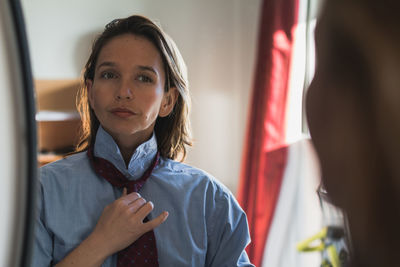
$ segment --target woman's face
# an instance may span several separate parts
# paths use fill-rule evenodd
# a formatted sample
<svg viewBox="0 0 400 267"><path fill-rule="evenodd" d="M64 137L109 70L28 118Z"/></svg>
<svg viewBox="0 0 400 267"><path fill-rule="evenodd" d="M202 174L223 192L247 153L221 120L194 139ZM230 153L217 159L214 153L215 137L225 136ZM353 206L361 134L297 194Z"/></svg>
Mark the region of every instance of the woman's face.
<svg viewBox="0 0 400 267"><path fill-rule="evenodd" d="M171 96L174 92L174 88L170 89L168 93L164 93L165 76L163 63L157 48L145 38L131 34L125 34L113 38L101 48L95 68L95 75L93 81L87 81L88 94L89 102L103 128L118 141L141 143L147 140L152 134L157 116L167 116L173 108L174 100L171 104Z"/></svg>

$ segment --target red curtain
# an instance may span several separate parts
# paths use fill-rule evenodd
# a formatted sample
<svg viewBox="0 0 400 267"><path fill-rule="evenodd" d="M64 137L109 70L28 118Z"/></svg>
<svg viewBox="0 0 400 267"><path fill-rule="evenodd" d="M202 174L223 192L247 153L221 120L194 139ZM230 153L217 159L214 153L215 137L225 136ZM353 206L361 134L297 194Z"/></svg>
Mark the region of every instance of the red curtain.
<svg viewBox="0 0 400 267"><path fill-rule="evenodd" d="M261 22L260 27L256 71L247 134L238 195L238 199L248 216L250 231L252 242L247 249L250 259L255 266L261 266L262 258L268 233L279 194L284 168L286 164L287 152L285 145L286 106L288 90L290 66L293 43L293 33L298 17L298 0L264 0L262 7Z"/></svg>

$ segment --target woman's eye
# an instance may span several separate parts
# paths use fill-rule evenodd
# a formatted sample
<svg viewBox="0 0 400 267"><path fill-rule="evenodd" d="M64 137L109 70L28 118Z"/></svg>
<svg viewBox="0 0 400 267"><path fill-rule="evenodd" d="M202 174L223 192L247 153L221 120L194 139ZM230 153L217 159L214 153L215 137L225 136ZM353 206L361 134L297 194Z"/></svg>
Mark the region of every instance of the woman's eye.
<svg viewBox="0 0 400 267"><path fill-rule="evenodd" d="M153 80L149 77L145 75L139 75L137 79L138 80L142 82L149 83L151 83Z"/></svg>
<svg viewBox="0 0 400 267"><path fill-rule="evenodd" d="M106 79L106 80L115 78L116 76L114 73L110 72L104 72L102 73L101 74L101 78Z"/></svg>

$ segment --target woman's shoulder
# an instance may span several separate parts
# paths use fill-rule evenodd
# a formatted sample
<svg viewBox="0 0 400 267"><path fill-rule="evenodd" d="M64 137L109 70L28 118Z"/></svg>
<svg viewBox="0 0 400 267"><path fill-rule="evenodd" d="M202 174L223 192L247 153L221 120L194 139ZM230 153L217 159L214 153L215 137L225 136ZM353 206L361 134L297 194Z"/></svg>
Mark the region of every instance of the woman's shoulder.
<svg viewBox="0 0 400 267"><path fill-rule="evenodd" d="M162 160L160 163L160 167L167 169L172 172L179 173L185 173L189 174L202 176L207 177L212 177L212 175L201 169L190 165L186 163L177 161L170 159L162 158Z"/></svg>
<svg viewBox="0 0 400 267"><path fill-rule="evenodd" d="M49 180L61 180L67 177L77 177L76 174L84 172L89 166L89 162L87 157L86 152L81 152L79 153L73 154L65 157L65 158L52 162L43 166L39 168L39 178L40 182L44 183L49 182Z"/></svg>
<svg viewBox="0 0 400 267"><path fill-rule="evenodd" d="M159 170L167 174L182 178L183 179L198 179L206 181L212 181L216 180L212 175L204 170L201 169L182 162L174 161L176 160L167 159L163 158L159 165Z"/></svg>
<svg viewBox="0 0 400 267"><path fill-rule="evenodd" d="M187 194L191 194L195 200L205 205L205 211L207 215L206 217L213 220L225 213L234 214L239 217L245 216L243 210L230 190L225 185L212 175L201 169L187 164L170 160L165 160L160 167L168 170L172 173L163 176L162 180L172 188L171 192L177 192L179 191L181 195L187 196ZM177 191L173 190L179 188Z"/></svg>
<svg viewBox="0 0 400 267"><path fill-rule="evenodd" d="M40 167L40 171L44 171L56 169L63 169L68 168L68 169L74 166L75 165L80 165L85 161L87 161L87 157L86 152L81 152L74 154L65 156L64 158L58 160L47 164Z"/></svg>
<svg viewBox="0 0 400 267"><path fill-rule="evenodd" d="M216 178L211 174L204 170L194 166L181 162L176 161L169 159L164 159L160 165L161 172L166 174L165 178L166 177L173 177L172 182L180 184L189 184L198 189L201 189L206 191L213 195L218 195L223 198L230 198L232 195L229 189Z"/></svg>

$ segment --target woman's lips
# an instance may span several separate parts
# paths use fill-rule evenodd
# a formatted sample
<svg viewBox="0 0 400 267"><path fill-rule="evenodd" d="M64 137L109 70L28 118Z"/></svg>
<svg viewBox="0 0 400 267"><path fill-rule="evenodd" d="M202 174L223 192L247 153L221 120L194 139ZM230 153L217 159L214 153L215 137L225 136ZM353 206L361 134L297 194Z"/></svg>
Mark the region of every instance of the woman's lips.
<svg viewBox="0 0 400 267"><path fill-rule="evenodd" d="M111 109L111 113L117 116L122 118L126 118L136 115L136 113L128 109L124 108L113 108L115 109Z"/></svg>

